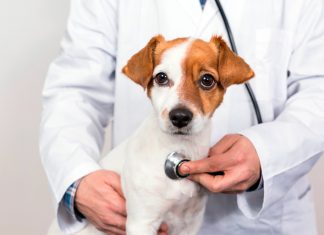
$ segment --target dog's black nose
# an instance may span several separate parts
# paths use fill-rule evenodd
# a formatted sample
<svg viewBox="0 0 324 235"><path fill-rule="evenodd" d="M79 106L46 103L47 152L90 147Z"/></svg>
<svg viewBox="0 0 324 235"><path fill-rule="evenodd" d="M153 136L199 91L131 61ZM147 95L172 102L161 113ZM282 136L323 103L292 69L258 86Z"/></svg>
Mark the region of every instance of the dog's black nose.
<svg viewBox="0 0 324 235"><path fill-rule="evenodd" d="M177 109L173 109L169 114L169 118L174 126L181 128L186 126L189 124L193 117L193 113L189 110L185 108L175 108Z"/></svg>

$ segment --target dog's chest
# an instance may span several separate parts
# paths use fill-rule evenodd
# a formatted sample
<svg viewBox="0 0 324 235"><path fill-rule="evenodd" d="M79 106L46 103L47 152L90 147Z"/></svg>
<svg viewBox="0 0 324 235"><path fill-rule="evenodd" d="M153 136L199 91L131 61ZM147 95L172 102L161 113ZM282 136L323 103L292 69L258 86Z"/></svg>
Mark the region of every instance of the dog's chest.
<svg viewBox="0 0 324 235"><path fill-rule="evenodd" d="M167 177L164 171L164 167L167 156L174 151L181 153L189 160L196 160L207 157L209 148L209 137L193 139L175 137L163 134L155 133L148 138L148 130L152 130L154 128L142 128L146 130L144 136L142 131L140 137L132 140L128 146L129 153L127 153L127 157L124 168L125 177L133 183L135 187L134 190L146 190L151 194L157 194L165 197L171 199L173 198L179 200L179 195L182 196L192 197L196 195L199 188L197 184L187 179L176 180L172 180Z"/></svg>

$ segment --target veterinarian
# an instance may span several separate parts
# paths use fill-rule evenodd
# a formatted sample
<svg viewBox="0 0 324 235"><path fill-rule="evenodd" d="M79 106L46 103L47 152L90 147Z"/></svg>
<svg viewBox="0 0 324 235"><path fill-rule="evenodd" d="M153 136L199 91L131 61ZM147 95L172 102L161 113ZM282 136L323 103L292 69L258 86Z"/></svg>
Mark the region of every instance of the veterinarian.
<svg viewBox="0 0 324 235"><path fill-rule="evenodd" d="M310 235L317 234L310 186L307 179L307 175L324 150L324 0L259 0L251 2L230 0L222 2L231 26L240 56L244 58L255 72L255 78L250 81L259 104L264 124L257 125L249 97L243 85L228 89L224 102L216 112L213 122L212 145L208 159L181 165L180 172L191 174L190 179L197 182L210 191L205 218L200 234L244 235L249 234L291 234ZM50 67L43 93L44 110L42 116L40 146L42 160L57 203L58 222L62 231L70 234L82 229L90 221L100 230L110 234L125 234L126 211L118 174L102 169L98 163L104 140L104 128L112 121L112 143L114 147L132 133L150 111L150 105L141 89L123 76L120 70L129 57L145 45L152 36L161 34L168 39L193 36L208 40L214 34L221 35L227 40L227 33L214 0L201 1L197 0L97 0L71 0L71 7L66 34L62 42L62 52ZM224 176L212 176L204 172L224 171ZM163 224L159 234L167 234L167 225Z"/></svg>

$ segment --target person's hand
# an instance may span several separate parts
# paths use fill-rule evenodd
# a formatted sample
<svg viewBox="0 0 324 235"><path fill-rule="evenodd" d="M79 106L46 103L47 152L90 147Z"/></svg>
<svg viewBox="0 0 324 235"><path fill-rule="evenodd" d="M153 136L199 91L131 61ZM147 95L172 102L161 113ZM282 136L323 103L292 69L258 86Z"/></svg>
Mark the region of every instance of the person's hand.
<svg viewBox="0 0 324 235"><path fill-rule="evenodd" d="M117 234L125 234L126 213L125 202L121 187L120 176L114 172L106 170L98 170L82 178L77 188L75 199L75 207L99 230L106 233Z"/></svg>
<svg viewBox="0 0 324 235"><path fill-rule="evenodd" d="M78 211L84 215L98 230L110 235L125 235L126 223L126 215L125 199L122 192L120 178L118 174L112 171L104 170L98 170L82 178L77 188L75 199L75 205ZM168 227L166 224L162 224L158 233L158 235L168 235Z"/></svg>
<svg viewBox="0 0 324 235"><path fill-rule="evenodd" d="M197 182L212 192L231 193L237 193L245 191L259 181L261 173L260 161L257 153L253 145L249 139L239 134L224 135L224 137L210 149L208 158L203 159L201 160L186 162L181 165L179 170L181 175L190 174L189 179ZM212 175L207 173L221 172L225 175Z"/></svg>

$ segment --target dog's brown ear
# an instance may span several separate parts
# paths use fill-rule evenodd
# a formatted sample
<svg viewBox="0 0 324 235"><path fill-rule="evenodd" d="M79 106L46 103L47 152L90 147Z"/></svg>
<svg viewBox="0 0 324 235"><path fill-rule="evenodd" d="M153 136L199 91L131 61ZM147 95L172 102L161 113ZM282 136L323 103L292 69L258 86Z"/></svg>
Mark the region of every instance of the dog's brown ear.
<svg viewBox="0 0 324 235"><path fill-rule="evenodd" d="M219 77L220 81L224 88L225 88L233 84L238 84L243 83L248 80L254 76L254 72L246 62L240 57L233 53L222 38L214 35L211 39L211 43L215 45L218 52L218 69Z"/></svg>
<svg viewBox="0 0 324 235"><path fill-rule="evenodd" d="M164 37L160 35L157 35L150 40L146 46L130 58L126 66L123 67L122 72L131 79L135 82L140 85L145 89L146 89L151 79L153 71L155 64L155 49L160 42L164 41Z"/></svg>

